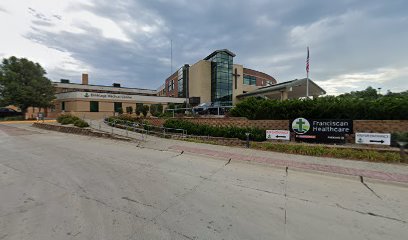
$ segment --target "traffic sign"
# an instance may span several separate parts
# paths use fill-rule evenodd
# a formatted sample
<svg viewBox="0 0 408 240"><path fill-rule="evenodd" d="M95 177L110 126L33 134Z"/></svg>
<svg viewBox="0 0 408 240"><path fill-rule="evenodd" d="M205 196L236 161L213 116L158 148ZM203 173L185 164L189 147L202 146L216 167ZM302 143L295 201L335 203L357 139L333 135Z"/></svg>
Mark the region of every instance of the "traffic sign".
<svg viewBox="0 0 408 240"><path fill-rule="evenodd" d="M275 140L290 140L290 131L286 130L266 130L266 139Z"/></svg>
<svg viewBox="0 0 408 240"><path fill-rule="evenodd" d="M391 134L377 133L356 133L355 136L355 142L358 144L365 144L384 145L390 145L391 143Z"/></svg>

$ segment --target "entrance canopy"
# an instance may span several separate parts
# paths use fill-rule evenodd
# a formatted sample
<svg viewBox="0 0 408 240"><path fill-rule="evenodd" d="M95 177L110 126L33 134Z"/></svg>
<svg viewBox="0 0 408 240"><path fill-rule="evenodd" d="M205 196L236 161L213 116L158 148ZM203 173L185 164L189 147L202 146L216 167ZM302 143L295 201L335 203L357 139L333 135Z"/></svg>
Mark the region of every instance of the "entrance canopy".
<svg viewBox="0 0 408 240"><path fill-rule="evenodd" d="M262 97L270 99L284 100L289 99L295 99L305 97L307 96L307 79L305 78L303 79L298 79L269 86L260 88L250 92L238 95L237 98L241 100L248 97ZM319 86L311 80L309 78L309 96L318 97L318 96L326 94L326 91Z"/></svg>

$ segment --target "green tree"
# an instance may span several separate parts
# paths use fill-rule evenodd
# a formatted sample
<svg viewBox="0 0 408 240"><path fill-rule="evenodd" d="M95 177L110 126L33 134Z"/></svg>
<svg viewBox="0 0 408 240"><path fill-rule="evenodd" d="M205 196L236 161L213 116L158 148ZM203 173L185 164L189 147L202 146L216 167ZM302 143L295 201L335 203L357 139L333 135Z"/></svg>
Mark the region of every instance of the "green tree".
<svg viewBox="0 0 408 240"><path fill-rule="evenodd" d="M127 107L126 108L126 113L128 114L132 114L133 110L133 107L131 106Z"/></svg>
<svg viewBox="0 0 408 240"><path fill-rule="evenodd" d="M54 89L50 80L45 77L46 71L42 68L40 64L30 61L24 58L17 58L13 56L7 59L4 59L0 65L0 102L5 105L14 105L18 107L25 113L28 107L36 107L43 108L50 107L55 96Z"/></svg>
<svg viewBox="0 0 408 240"><path fill-rule="evenodd" d="M382 96L379 94L378 94L377 90L370 86L365 89L366 90L360 91L353 91L349 93L345 93L338 96L341 97L347 98L347 97L363 99L376 99Z"/></svg>
<svg viewBox="0 0 408 240"><path fill-rule="evenodd" d="M146 117L148 112L149 112L149 108L150 109L148 105L144 105L142 111L143 116Z"/></svg>
<svg viewBox="0 0 408 240"><path fill-rule="evenodd" d="M158 117L159 116L163 113L163 105L159 103L160 104L152 104L150 107L150 113L154 116Z"/></svg>
<svg viewBox="0 0 408 240"><path fill-rule="evenodd" d="M135 111L137 116L138 116L142 113L143 109L143 105L144 107L143 103L138 103L137 102Z"/></svg>

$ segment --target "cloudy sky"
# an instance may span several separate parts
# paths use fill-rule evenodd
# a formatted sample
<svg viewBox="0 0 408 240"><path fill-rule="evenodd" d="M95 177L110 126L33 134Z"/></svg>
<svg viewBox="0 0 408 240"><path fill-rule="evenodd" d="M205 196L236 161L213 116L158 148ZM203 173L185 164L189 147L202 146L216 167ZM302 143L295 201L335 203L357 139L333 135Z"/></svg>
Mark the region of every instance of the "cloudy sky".
<svg viewBox="0 0 408 240"><path fill-rule="evenodd" d="M339 0L335 1L315 0L165 0L0 0L0 58L12 56L25 57L40 63L47 70L49 78L55 81L65 77L73 82L80 82L80 73L89 72L91 84L109 84L118 82L125 86L157 89L170 73L170 41L173 40L173 70L185 63L192 64L206 56L214 50L227 48L237 54L233 62L273 75L279 82L305 77L306 46L310 46L311 60L310 77L332 94L364 89L369 86L397 92L408 89L408 2L404 0Z"/></svg>

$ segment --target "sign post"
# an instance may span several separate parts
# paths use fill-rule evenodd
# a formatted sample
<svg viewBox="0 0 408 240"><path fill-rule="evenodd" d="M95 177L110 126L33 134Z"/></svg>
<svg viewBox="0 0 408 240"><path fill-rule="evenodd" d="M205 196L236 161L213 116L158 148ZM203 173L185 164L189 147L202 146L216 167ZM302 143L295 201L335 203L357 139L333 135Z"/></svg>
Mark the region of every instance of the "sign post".
<svg viewBox="0 0 408 240"><path fill-rule="evenodd" d="M387 133L386 134L382 133L356 133L355 136L355 142L358 144L364 144L383 145L391 145L391 134Z"/></svg>
<svg viewBox="0 0 408 240"><path fill-rule="evenodd" d="M314 119L298 118L291 121L289 127L291 131L295 133L295 140L298 141L308 142L325 143L339 143L344 144L346 139L346 134L351 134L353 130L353 120L325 119Z"/></svg>
<svg viewBox="0 0 408 240"><path fill-rule="evenodd" d="M290 131L284 130L266 130L266 139L269 140L290 140Z"/></svg>

